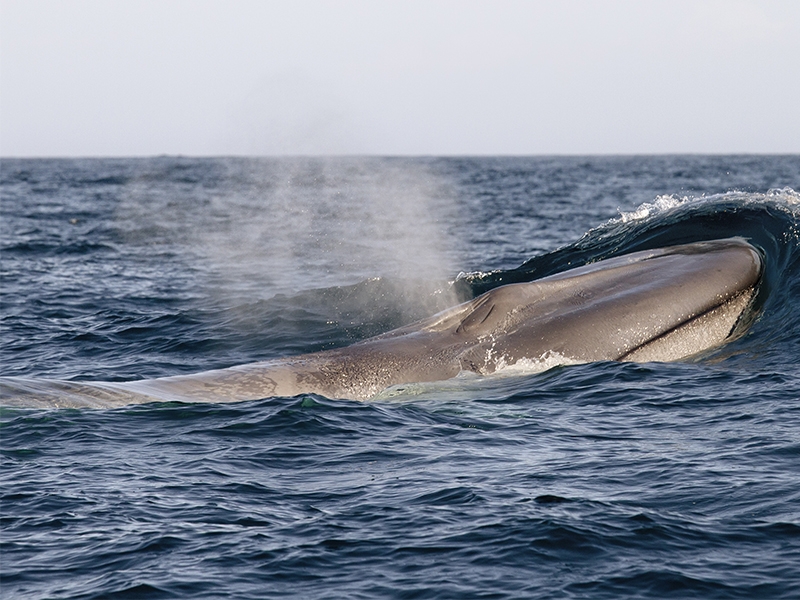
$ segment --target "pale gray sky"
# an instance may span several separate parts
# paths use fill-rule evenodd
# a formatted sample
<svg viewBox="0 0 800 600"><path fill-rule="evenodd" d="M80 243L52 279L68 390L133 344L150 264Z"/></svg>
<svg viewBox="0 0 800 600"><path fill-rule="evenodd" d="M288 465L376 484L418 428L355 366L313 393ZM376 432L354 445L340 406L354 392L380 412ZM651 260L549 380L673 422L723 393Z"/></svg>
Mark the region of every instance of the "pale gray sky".
<svg viewBox="0 0 800 600"><path fill-rule="evenodd" d="M579 0L539 1L289 0L278 2L243 0L0 0L0 153L4 156L81 156L281 154L546 154L551 153L800 152L800 0Z"/></svg>

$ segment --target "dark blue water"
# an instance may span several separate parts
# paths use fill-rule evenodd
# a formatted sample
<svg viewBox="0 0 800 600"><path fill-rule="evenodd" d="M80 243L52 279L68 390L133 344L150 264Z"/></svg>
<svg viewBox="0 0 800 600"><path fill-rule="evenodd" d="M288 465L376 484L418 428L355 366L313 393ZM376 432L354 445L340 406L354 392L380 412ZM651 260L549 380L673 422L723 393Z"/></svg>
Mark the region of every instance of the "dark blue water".
<svg viewBox="0 0 800 600"><path fill-rule="evenodd" d="M800 194L800 156L674 157L371 159L232 159L4 160L0 163L2 302L1 376L121 381L186 373L345 345L423 316L502 283L529 280L590 261L645 248L737 235L750 239L766 256L766 274L757 301L759 317L747 335L699 361L669 364L600 363L557 368L533 376L458 380L421 387L390 399L361 403L306 395L223 405L162 403L107 410L0 409L2 505L0 594L4 598L343 598L798 598L800 589Z"/></svg>

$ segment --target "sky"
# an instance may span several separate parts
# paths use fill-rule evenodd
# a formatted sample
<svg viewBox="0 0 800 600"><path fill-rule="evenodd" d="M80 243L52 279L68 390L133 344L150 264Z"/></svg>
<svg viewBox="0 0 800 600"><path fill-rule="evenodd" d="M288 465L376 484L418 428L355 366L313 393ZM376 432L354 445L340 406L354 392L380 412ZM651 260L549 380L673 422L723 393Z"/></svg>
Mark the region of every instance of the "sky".
<svg viewBox="0 0 800 600"><path fill-rule="evenodd" d="M0 0L0 156L299 155L480 155L707 153L799 153L800 147L800 2L793 0L563 0L555 1L327 0Z"/></svg>

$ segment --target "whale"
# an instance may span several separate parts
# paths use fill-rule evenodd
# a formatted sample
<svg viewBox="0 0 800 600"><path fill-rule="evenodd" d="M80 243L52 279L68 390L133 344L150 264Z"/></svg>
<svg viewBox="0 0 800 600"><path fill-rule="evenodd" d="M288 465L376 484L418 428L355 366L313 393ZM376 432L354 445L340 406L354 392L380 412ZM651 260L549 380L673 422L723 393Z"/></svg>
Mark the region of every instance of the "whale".
<svg viewBox="0 0 800 600"><path fill-rule="evenodd" d="M26 407L110 407L162 401L221 403L314 393L328 398L370 400L393 386L448 380L465 373L488 377L507 372L524 374L544 370L542 366L609 361L638 362L670 362L696 358L744 334L755 318L755 300L763 275L763 260L759 250L742 238L725 238L634 252L588 264L532 281L501 286L428 318L345 347L192 374L126 382L73 382L10 377L0 378L0 405Z"/></svg>

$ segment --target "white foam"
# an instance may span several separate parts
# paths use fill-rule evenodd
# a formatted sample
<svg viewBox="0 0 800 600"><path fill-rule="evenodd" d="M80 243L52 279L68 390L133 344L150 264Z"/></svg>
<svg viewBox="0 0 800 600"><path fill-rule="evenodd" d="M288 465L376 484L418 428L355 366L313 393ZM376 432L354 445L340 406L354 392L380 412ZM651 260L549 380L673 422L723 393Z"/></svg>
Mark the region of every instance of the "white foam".
<svg viewBox="0 0 800 600"><path fill-rule="evenodd" d="M662 195L657 197L651 202L647 202L642 204L633 211L629 212L620 212L619 222L626 223L645 219L653 215L662 213L683 205L693 200L686 196L679 198L673 195Z"/></svg>
<svg viewBox="0 0 800 600"><path fill-rule="evenodd" d="M548 351L538 358L534 359L521 359L512 364L508 363L505 357L498 358L495 364L497 369L492 373L487 375L475 373L471 371L462 371L456 376L450 379L441 381L398 384L386 388L376 394L370 400L395 400L430 394L436 394L440 395L456 391L458 398L463 398L464 389L480 389L483 384L489 384L493 380L537 374L559 366L582 364L585 362L562 355L558 352Z"/></svg>
<svg viewBox="0 0 800 600"><path fill-rule="evenodd" d="M506 357L499 357L496 362L496 369L493 375L500 376L516 376L540 373L559 366L574 365L581 364L585 362L571 357L566 356L554 351L548 351L536 359L522 358L513 363L508 363Z"/></svg>
<svg viewBox="0 0 800 600"><path fill-rule="evenodd" d="M670 211L688 204L702 204L729 201L737 201L747 205L768 202L797 215L800 204L800 193L791 188L781 188L771 189L764 193L745 192L736 190L723 193L696 197L669 195L662 195L657 197L651 202L645 202L632 211L628 212L620 211L620 216L609 223L619 222L626 223L641 220Z"/></svg>

